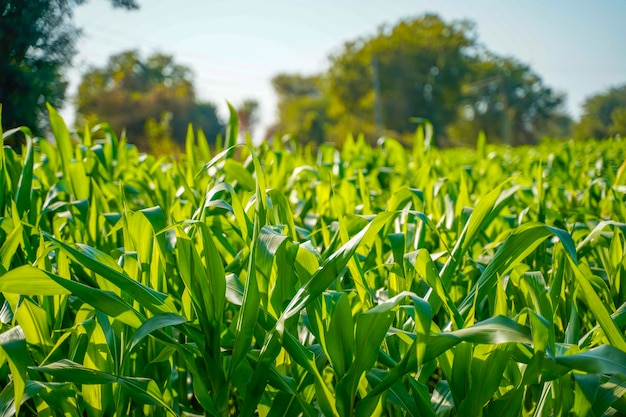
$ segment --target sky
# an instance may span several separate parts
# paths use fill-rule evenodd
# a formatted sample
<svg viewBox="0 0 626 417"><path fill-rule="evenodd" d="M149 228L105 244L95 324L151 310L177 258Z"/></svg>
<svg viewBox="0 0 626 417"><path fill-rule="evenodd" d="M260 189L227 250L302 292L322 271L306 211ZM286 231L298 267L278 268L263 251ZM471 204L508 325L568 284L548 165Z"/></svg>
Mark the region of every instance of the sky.
<svg viewBox="0 0 626 417"><path fill-rule="evenodd" d="M156 52L173 55L176 62L190 67L194 71L196 92L199 98L217 103L221 115L226 116L226 100L236 106L249 98L257 99L261 106L261 121L254 137L260 136L275 119L277 101L269 80L278 73L312 74L323 71L328 67L328 56L339 49L344 42L373 35L381 25L392 25L404 18L415 17L427 12L439 14L446 21L468 19L475 23L479 42L489 50L503 56L512 56L527 64L543 78L545 84L567 95L566 110L571 117L578 118L585 98L626 82L626 0L525 0L430 0L255 0L138 0L141 9L134 11L114 9L108 0L92 0L76 8L73 21L84 31L78 43L78 54L68 74L70 83L69 96L75 94L81 75L92 66L103 67L110 56L131 49L138 49L144 57ZM74 108L70 105L61 111L70 122L74 119Z"/></svg>

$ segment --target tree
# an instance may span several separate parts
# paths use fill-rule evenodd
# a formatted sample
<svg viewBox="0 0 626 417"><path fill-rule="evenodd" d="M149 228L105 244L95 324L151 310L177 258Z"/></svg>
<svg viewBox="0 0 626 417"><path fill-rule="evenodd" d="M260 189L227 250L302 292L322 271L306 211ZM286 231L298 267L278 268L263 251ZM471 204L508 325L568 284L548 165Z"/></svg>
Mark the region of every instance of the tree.
<svg viewBox="0 0 626 417"><path fill-rule="evenodd" d="M237 109L238 118L240 127L240 132L244 134L246 133L251 134L259 121L259 101L252 99L246 99Z"/></svg>
<svg viewBox="0 0 626 417"><path fill-rule="evenodd" d="M482 129L491 140L497 139L501 142L517 145L537 142L542 135L552 135L565 136L569 134L570 119L562 109L564 96L555 92L544 84L540 76L533 72L530 67L513 58L503 58L488 52L475 58L464 86L464 93L456 122L448 126L448 135L454 142L464 142L473 141Z"/></svg>
<svg viewBox="0 0 626 417"><path fill-rule="evenodd" d="M392 28L382 27L374 37L346 43L340 52L331 57L328 75L331 100L331 117L336 118L340 128L346 126L353 130L359 125L363 125L363 131L371 137L375 131L377 135L387 130L403 134L414 132L415 128L412 118L419 117L429 119L438 133L443 133L443 127L455 119L462 86L469 69L470 57L475 46L475 37L472 24L467 21L458 21L448 24L436 15L426 14L418 18L403 20Z"/></svg>
<svg viewBox="0 0 626 417"><path fill-rule="evenodd" d="M575 127L574 136L578 139L597 138L599 139L620 134L626 136L626 85L622 85L624 86L612 88L605 92L593 96L587 99L583 105L583 113L579 122Z"/></svg>
<svg viewBox="0 0 626 417"><path fill-rule="evenodd" d="M328 100L324 95L324 76L310 76L279 74L272 79L272 84L279 98L278 107L278 123L270 129L279 134L290 134L295 136L300 142L305 143L311 142L321 144L327 139L327 132L330 121L328 114Z"/></svg>
<svg viewBox="0 0 626 417"><path fill-rule="evenodd" d="M416 18L403 20L394 26L380 28L376 35L345 43L330 59L328 71L320 75L305 77L283 74L274 79L273 84L278 96L279 127L288 132L290 127L301 135L305 125L308 137L315 131L319 140L332 140L341 144L348 133L363 133L372 142L382 135L412 136L416 128L415 118L427 119L433 124L437 144L472 142L480 129L487 131L488 137L517 144L534 142L544 134L559 134L567 132L571 120L561 110L563 96L550 89L530 67L512 58L502 58L490 53L478 44L473 23L465 20L446 22L436 15L426 14Z"/></svg>
<svg viewBox="0 0 626 417"><path fill-rule="evenodd" d="M172 139L180 144L184 143L188 123L202 129L208 138L214 138L224 128L217 116L215 106L210 103L197 103L192 74L188 67L175 63L172 56L161 54L154 54L144 61L137 51L127 51L111 57L104 68L93 68L83 75L78 91L77 121L93 124L103 121L107 122L117 131L125 130L127 137L142 150L150 149L149 136L146 127L149 121L167 122L170 127L162 127L161 132L171 132Z"/></svg>
<svg viewBox="0 0 626 417"><path fill-rule="evenodd" d="M86 0L3 0L0 9L0 100L3 104L2 123L8 128L25 125L38 134L45 120L45 101L57 107L63 104L67 83L63 76L63 70L70 64L75 52L75 44L80 32L72 23L72 10L78 5L83 4ZM130 9L139 7L134 0L110 0L113 6Z"/></svg>

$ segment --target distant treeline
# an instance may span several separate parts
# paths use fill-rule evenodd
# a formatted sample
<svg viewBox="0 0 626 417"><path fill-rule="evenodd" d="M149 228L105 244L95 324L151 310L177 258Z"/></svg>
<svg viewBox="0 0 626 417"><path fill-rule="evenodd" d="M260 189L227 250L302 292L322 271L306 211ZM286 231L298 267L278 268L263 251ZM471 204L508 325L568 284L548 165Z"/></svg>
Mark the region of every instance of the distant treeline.
<svg viewBox="0 0 626 417"><path fill-rule="evenodd" d="M584 105L582 118L576 125L565 112L563 106L565 95L552 89L527 65L512 57L501 57L489 51L478 42L473 23L466 20L447 22L432 13L400 21L394 26L382 26L375 35L348 42L331 55L326 72L311 75L279 74L271 80L278 98L277 121L265 134L266 138L290 134L303 143L320 143L331 141L341 145L348 134L362 134L372 143L384 135L405 138L412 136L419 124L428 124L433 129L435 145L444 146L475 143L479 132L485 132L488 141L518 145L538 142L543 136L557 137L599 138L626 133L626 86L589 98ZM225 122L218 116L215 104L197 100L191 68L175 63L172 55L156 54L144 59L135 51L125 51L111 57L104 67L90 69L83 75L77 97L77 127L106 120L117 133L125 132L129 140L143 150L156 149L167 152L183 143L188 123L202 130L210 141L224 132ZM0 62L0 101L3 105L3 128L29 126L36 135L44 131L46 121L45 102L60 108L64 103L67 84L64 75L75 53L75 41L80 33L71 22L71 12L75 4L66 0L8 0L0 20L0 55L6 58ZM241 133L251 132L258 121L259 104L254 100L247 100L237 106ZM136 2L127 0L110 0L114 6L132 9L138 6Z"/></svg>
<svg viewBox="0 0 626 417"><path fill-rule="evenodd" d="M274 130L294 134L303 139L321 142L329 140L341 141L347 132L363 132L371 141L383 134L405 135L414 133L418 121L427 120L433 125L437 144L459 144L475 141L480 130L484 131L490 140L514 144L534 143L544 135L559 137L570 135L571 120L563 110L564 96L544 84L540 76L527 65L513 58L497 56L479 44L472 23L468 21L446 22L436 15L427 14L416 18L403 20L392 27L384 26L373 36L345 43L339 51L330 57L330 65L325 73L308 76L285 74L274 77L273 84L279 98L279 120Z"/></svg>

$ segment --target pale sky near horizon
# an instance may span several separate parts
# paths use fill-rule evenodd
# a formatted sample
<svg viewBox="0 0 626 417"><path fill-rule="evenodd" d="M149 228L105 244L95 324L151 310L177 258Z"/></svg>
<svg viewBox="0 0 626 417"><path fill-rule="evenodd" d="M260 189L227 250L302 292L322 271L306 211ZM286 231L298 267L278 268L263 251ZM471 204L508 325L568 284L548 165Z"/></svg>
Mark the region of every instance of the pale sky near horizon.
<svg viewBox="0 0 626 417"><path fill-rule="evenodd" d="M78 54L69 73L70 84L69 95L74 95L82 73L92 66L104 66L110 55L137 48L144 57L155 52L172 54L177 62L193 69L198 98L218 104L221 114L226 115L226 99L236 106L247 98L257 99L261 105L261 126L254 135L258 140L275 118L276 99L270 83L272 77L281 72L310 74L327 69L329 55L347 41L374 34L381 24L394 24L403 18L412 17L428 12L437 13L446 21L468 19L475 23L479 42L498 55L513 56L530 66L550 87L567 94L566 109L571 116L579 118L582 103L589 96L626 83L626 0L603 0L595 2L580 0L526 0L448 0L432 1L410 0L256 0L179 0L175 2L162 0L138 0L141 8L136 11L113 9L108 0L93 0L75 9L74 22L84 30L78 45ZM68 106L62 111L69 122L74 119L74 109Z"/></svg>

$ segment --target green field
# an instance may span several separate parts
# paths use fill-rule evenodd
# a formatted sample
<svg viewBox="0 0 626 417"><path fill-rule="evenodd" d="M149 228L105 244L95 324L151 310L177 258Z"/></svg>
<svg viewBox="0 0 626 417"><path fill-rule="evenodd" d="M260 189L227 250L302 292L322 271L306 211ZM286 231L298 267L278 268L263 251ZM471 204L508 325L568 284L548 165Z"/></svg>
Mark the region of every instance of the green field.
<svg viewBox="0 0 626 417"><path fill-rule="evenodd" d="M574 142L547 141L535 147L512 148L486 144L483 137L474 149L431 149L418 131L412 150L387 137L375 148L360 139L349 139L340 150L328 144L314 150L288 138L255 146L236 143L236 118L223 142L211 149L203 135L188 133L186 150L176 159L142 154L105 126L71 136L60 117L51 109L52 141L29 137L20 153L6 146L0 154L0 416L96 416L185 415L298 416L590 416L626 415L626 140ZM29 134L23 129L4 132L6 136Z"/></svg>

